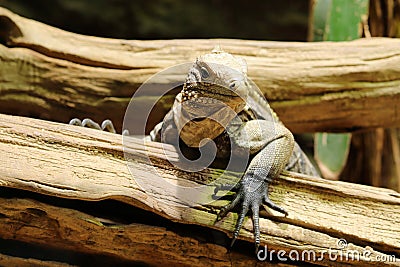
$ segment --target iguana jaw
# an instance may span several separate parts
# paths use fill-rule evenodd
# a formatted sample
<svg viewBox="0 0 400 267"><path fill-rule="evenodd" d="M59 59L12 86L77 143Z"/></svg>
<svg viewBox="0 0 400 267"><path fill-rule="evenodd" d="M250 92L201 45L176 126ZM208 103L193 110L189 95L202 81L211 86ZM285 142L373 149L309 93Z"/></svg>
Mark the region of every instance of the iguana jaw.
<svg viewBox="0 0 400 267"><path fill-rule="evenodd" d="M222 86L215 84L207 82L188 82L184 84L184 88L182 91L183 96L189 99L192 98L190 97L197 98L198 96L207 97L216 97L225 98L230 97L235 98L233 97L238 97L240 96L236 93Z"/></svg>
<svg viewBox="0 0 400 267"><path fill-rule="evenodd" d="M197 83L185 84L183 89L177 98L181 104L186 113L190 114L194 117L205 117L210 116L216 113L223 108L228 108L232 109L236 114L242 111L246 104L245 99L233 92L227 93L227 90L217 85L213 84L200 82L201 83Z"/></svg>
<svg viewBox="0 0 400 267"><path fill-rule="evenodd" d="M234 117L244 109L246 102L249 88L246 73L247 67L244 61L224 52L219 51L201 56L197 59L188 73L183 89L176 98L173 109L174 115L174 120L179 132L180 138L190 147L200 147L204 138L214 139L224 131Z"/></svg>
<svg viewBox="0 0 400 267"><path fill-rule="evenodd" d="M219 102L223 102L224 103L233 101L238 103L246 101L240 97L238 94L221 86L215 84L204 82L194 82L192 83L185 83L182 92L181 90L182 101L188 101L188 100L199 103L207 103L211 104Z"/></svg>
<svg viewBox="0 0 400 267"><path fill-rule="evenodd" d="M214 139L224 131L231 120L240 112L244 109L246 103L243 98L233 93L229 95L225 94L226 89L221 89L218 85L199 82L184 85L184 89L177 96L173 108L175 124L179 130L180 137L189 147L201 147L203 139L208 138Z"/></svg>

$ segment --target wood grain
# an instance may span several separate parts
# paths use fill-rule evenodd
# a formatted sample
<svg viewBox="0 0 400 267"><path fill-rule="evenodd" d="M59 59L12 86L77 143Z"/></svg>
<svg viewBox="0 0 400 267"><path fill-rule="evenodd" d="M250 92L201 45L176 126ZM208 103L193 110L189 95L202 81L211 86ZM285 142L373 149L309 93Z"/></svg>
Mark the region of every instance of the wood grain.
<svg viewBox="0 0 400 267"><path fill-rule="evenodd" d="M30 267L74 267L77 265L70 265L65 263L50 261L46 261L35 259L29 258L29 259L14 257L15 256L4 255L0 254L0 264L3 266L9 266Z"/></svg>
<svg viewBox="0 0 400 267"><path fill-rule="evenodd" d="M65 122L74 117L90 117L100 121L106 118L112 119L120 131L124 114L132 95L143 82L156 73L177 64L192 62L197 56L208 52L217 44L230 53L246 58L249 68L249 77L257 84L282 120L293 132L336 131L350 131L366 128L400 126L400 52L400 40L384 38L364 39L348 42L299 43L219 39L205 40L157 40L145 41L108 39L81 35L68 32L19 16L0 7L0 38L6 46L0 44L0 112L36 117L56 121ZM147 131L161 120L170 107L173 97L169 96L157 104L148 121ZM157 101L157 90L153 89L138 98L140 105ZM163 80L179 79L175 74Z"/></svg>
<svg viewBox="0 0 400 267"><path fill-rule="evenodd" d="M238 215L230 214L221 222L214 224L219 207L228 202L224 200L211 201L213 186L209 186L209 193L201 197L210 199L208 204L191 207L184 206L184 189L168 190L160 186L162 178L172 184L183 186L207 185L209 181L221 175L221 171L209 168L195 174L174 168L173 163L179 159L174 147L157 143L148 142L135 138L128 138L122 143L121 136L85 128L14 116L0 115L0 149L3 159L0 163L0 186L22 189L57 197L93 201L105 199L114 199L154 213L174 222L197 225L220 230L230 235ZM367 263L371 266L398 266L399 262L379 262L378 257L393 255L399 259L400 251L400 194L395 191L335 181L331 181L286 172L274 183L270 197L290 213L286 218L273 211L264 214L260 221L262 245L267 244L269 249L291 251L313 250L321 260L313 263L329 267L332 263L326 251L337 248L339 239L345 239L348 243L347 249L359 252L370 250L373 261ZM247 219L240 235L240 239L252 242L252 221ZM366 259L350 262L339 258L335 263L339 266L356 265L364 265ZM7 229L0 226L0 237L22 239L19 235L10 235ZM221 258L222 249L213 249L207 252L208 258ZM225 181L237 179L238 175L232 173L225 176ZM129 152L129 160L124 159L124 150ZM146 191L140 182L146 180ZM32 243L35 239L34 231L30 236ZM114 253L124 253L117 249ZM153 161L147 161L148 155ZM103 242L110 242L106 237ZM93 234L89 228L88 234Z"/></svg>

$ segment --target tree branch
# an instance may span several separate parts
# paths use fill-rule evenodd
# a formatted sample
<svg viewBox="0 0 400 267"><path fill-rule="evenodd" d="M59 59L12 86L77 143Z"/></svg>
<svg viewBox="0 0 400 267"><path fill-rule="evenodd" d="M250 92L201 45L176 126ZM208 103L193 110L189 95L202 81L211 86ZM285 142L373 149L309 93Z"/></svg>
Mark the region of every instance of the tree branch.
<svg viewBox="0 0 400 267"><path fill-rule="evenodd" d="M149 142L144 145L142 140L134 138L127 138L122 146L121 136L85 128L14 116L0 115L0 149L3 159L0 163L0 184L4 187L17 188L57 197L90 201L109 199L118 200L159 215L174 222L199 225L203 227L220 230L230 235L236 220L236 214L231 214L221 222L214 224L219 207L228 202L221 200L194 207L176 206L183 203L179 190L168 190L160 186L160 179L168 180L172 184L184 186L196 186L205 185L210 192L203 197L210 200L214 187L207 184L221 175L221 170L207 169L195 174L176 169L172 164L179 159L174 147L164 144ZM298 251L313 250L321 260L313 263L327 266L331 263L327 250L337 248L339 239L346 239L348 243L347 249L361 253L367 250L371 251L371 259L376 260L380 257L394 255L399 259L400 251L399 237L400 233L400 194L390 190L335 181L331 181L284 172L274 183L270 197L289 212L288 218L272 211L264 215L260 222L262 244L268 244L268 250ZM104 233L93 233L98 230L94 225L87 230L88 235L98 236L93 244L86 244L87 247L97 251L105 246L115 247L106 251L111 254L125 257L134 257L134 249L123 252L111 237L103 239L99 236L117 235L117 231L103 227ZM181 246L195 250L194 254L205 258L199 262L205 265L213 258L227 263L229 259L222 247L210 243L205 247L201 244L197 244L193 247L184 241ZM0 223L5 225L11 223L10 228L0 227L0 237L42 243L33 233L29 237L25 237L18 231L11 234L10 230L14 222L5 220L11 216L5 211ZM252 242L252 222L247 220L240 234L240 239ZM137 233L134 226L123 226L124 236L135 239L133 232L146 238L146 232ZM80 233L72 231L68 240L73 246L79 246ZM399 265L399 263L372 261L368 265L384 266ZM225 175L224 181L235 181L241 176L233 173ZM65 227L75 227L80 223L70 218ZM337 258L337 264L346 266L349 262L344 259ZM365 258L360 261L352 261L351 265L366 265ZM43 206L33 206L50 214L50 208ZM181 240L182 236L171 234L173 239ZM144 261L151 263L153 259L143 256ZM146 190L139 183L146 179ZM129 153L128 162L124 157L124 151ZM55 214L63 214L62 210L54 210ZM22 207L15 209L19 212L24 211ZM62 237L58 242L67 242ZM147 161L147 156L151 157L151 162ZM157 255L163 258L164 252ZM132 167L128 171L127 164ZM154 228L154 232L160 231Z"/></svg>
<svg viewBox="0 0 400 267"><path fill-rule="evenodd" d="M363 128L400 126L400 120L400 60L400 40L380 38L363 39L349 42L298 43L218 39L212 40L170 40L148 41L106 39L70 33L19 16L0 7L0 38L8 47L0 45L0 112L31 116L63 122L75 117L87 116L100 121L107 118L104 111L107 110L107 116L115 122L117 128L121 128L123 115L131 97L135 90L152 75L166 68L182 63L193 62L196 56L209 52L217 44L230 53L246 58L249 66L249 77L258 85L286 126L294 132L333 131L349 131ZM169 96L157 104L149 119L148 130L161 120L171 105L173 97ZM143 104L155 101L157 92L152 90L140 98L138 103Z"/></svg>

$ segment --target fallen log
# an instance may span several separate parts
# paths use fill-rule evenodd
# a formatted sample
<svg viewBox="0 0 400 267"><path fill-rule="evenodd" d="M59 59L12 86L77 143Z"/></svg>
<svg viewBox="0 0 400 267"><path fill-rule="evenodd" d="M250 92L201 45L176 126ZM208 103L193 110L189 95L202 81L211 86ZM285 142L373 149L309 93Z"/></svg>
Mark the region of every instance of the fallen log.
<svg viewBox="0 0 400 267"><path fill-rule="evenodd" d="M210 262L223 266L231 264L248 264L256 261L253 250L241 251L245 255L231 258L224 247L217 243L196 239L196 231L192 230L189 237L176 234L181 224L198 226L204 229L214 229L231 235L237 216L234 212L218 223L214 223L218 210L227 200L210 201L214 186L209 186L208 204L191 207L185 206L177 191L169 191L159 186L160 177L178 185L208 185L210 181L221 175L222 170L206 169L195 174L174 168L172 163L179 160L174 147L132 138L122 141L121 136L95 130L16 116L0 115L0 149L3 159L0 163L0 185L4 188L15 188L55 197L85 201L116 200L157 215L176 224L167 230L150 224L136 227L132 220L136 215L130 215L131 223L114 228L97 223L91 216L81 215L77 212L26 200L5 201L0 194L0 204L2 208L0 219L0 239L11 239L57 247L64 246L69 249L77 248L93 253L102 252L129 260L136 259L151 264L170 259L189 265L196 259L196 264L209 266ZM363 266L400 266L400 194L391 190L316 178L285 172L272 186L271 199L290 212L287 218L273 211L263 215L260 221L262 245L267 245L268 251L283 251L296 259L296 252L300 255L305 251L315 253L315 259L311 256L298 260L329 267L332 263L329 252L344 255L335 259L336 266L358 265ZM252 220L246 220L239 239L252 243ZM224 179L236 181L241 175L229 172ZM145 179L152 190L144 190L138 181ZM44 223L54 226L42 230L34 225ZM31 225L21 231L20 225ZM132 240L122 246L120 241ZM129 158L124 158L124 151L128 152ZM154 250L161 252L154 258ZM350 260L344 256L351 252ZM164 244L165 239L173 245ZM54 242L45 242L51 237ZM355 258L355 252L361 259Z"/></svg>
<svg viewBox="0 0 400 267"><path fill-rule="evenodd" d="M120 131L124 113L131 97L138 87L151 76L164 69L182 63L193 62L196 56L208 52L217 44L230 53L246 58L249 66L249 76L260 88L284 123L295 133L321 131L350 131L364 128L400 126L400 70L399 39L371 38L348 42L299 43L218 39L210 40L170 40L148 41L107 39L70 33L17 15L4 8L0 8L0 57L0 112L41 118L56 121L65 122L74 117L87 116L99 121L107 118L112 119ZM171 105L176 90L157 104L149 119L148 130L161 120ZM139 99L143 105L156 101L156 92L151 90Z"/></svg>

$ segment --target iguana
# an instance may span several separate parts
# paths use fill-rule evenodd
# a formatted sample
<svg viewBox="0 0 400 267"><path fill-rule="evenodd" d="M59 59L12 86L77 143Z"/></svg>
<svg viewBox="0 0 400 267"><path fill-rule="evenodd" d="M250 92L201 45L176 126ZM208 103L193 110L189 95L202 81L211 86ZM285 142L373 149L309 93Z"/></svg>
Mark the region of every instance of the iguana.
<svg viewBox="0 0 400 267"><path fill-rule="evenodd" d="M250 208L252 213L256 251L260 243L259 212L260 205L264 204L273 209L286 215L289 213L269 199L268 189L270 182L284 170L288 170L314 176L319 176L316 170L294 139L292 134L278 118L263 96L247 76L247 65L244 59L232 55L219 49L214 49L212 52L198 57L189 71L181 92L177 95L173 106L162 122L157 125L150 134L151 140L178 145L177 140L183 142L188 147L197 148L205 144L204 140L213 140L217 148L216 158L227 158L231 153L235 154L250 153L250 161L241 180L232 190L237 191L233 201L221 208L216 221L223 219L233 208L240 204L240 211L233 235L231 246L238 236L245 217ZM93 126L99 129L109 127L110 122L106 120L101 128L97 123ZM230 188L225 185L221 185L214 191ZM92 127L93 122L88 120L84 122ZM72 124L81 124L76 119L71 121Z"/></svg>

